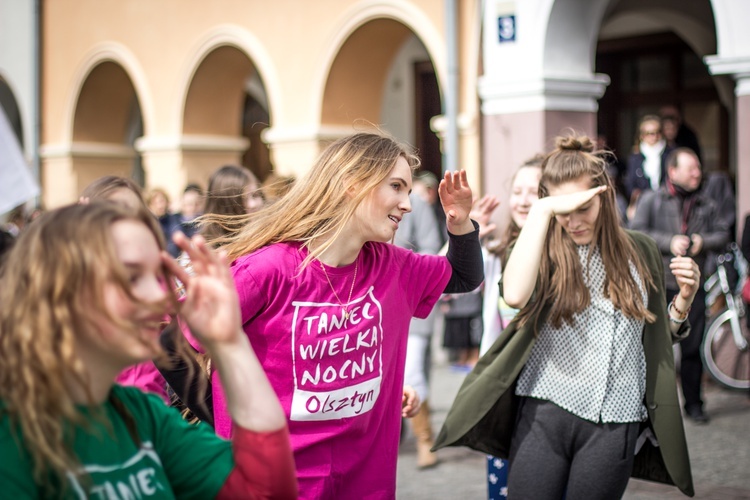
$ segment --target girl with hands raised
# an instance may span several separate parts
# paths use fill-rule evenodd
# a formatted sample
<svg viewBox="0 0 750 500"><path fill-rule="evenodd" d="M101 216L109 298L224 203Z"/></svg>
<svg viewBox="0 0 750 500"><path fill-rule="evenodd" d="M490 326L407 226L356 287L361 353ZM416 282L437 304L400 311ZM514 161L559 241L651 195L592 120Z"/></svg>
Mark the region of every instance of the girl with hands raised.
<svg viewBox="0 0 750 500"><path fill-rule="evenodd" d="M504 270L501 292L507 304L521 309L466 379L447 418L436 446L465 445L510 460L508 498L621 498L631 475L673 484L689 496L694 493L675 379L672 343L688 335L685 312L694 298L699 276L695 263L685 256L672 262L672 271L681 283L680 297L668 306L665 297L663 266L659 249L650 237L620 228L614 193L603 156L593 152L593 143L588 137L560 137L554 150L543 159L538 201L531 208ZM538 481L539 470L544 470L545 481Z"/></svg>
<svg viewBox="0 0 750 500"><path fill-rule="evenodd" d="M221 243L227 253L239 297L242 326L281 403L289 425L302 498L394 498L401 415L412 416L420 404L404 383L406 346L411 317L426 317L442 293L470 292L482 282L482 258L476 229L469 217L473 197L464 172L446 172L438 191L446 214L450 241L447 256L420 255L391 244L403 215L409 211L413 171L420 161L406 148L389 137L375 133L359 133L339 139L326 148L307 174L273 205L250 215L244 229ZM222 395L223 375L212 378L215 428L220 435L231 435Z"/></svg>
<svg viewBox="0 0 750 500"><path fill-rule="evenodd" d="M213 498L297 498L297 489L287 427L280 405L240 327L238 304L231 276L222 257L213 254L199 237L191 245L183 235L176 241L197 263L195 277L187 277L166 254L160 228L146 209L122 207L108 201L62 208L45 214L22 235L9 258L0 292L0 422L0 484L5 495L15 498L141 497L146 496ZM187 299L179 312L206 345L227 383L226 397L236 429L231 443L217 437L206 425L188 425L176 410L166 407L157 396L114 384L115 377L126 367L161 356L159 337L165 316L176 307L169 270L180 276L187 288Z"/></svg>

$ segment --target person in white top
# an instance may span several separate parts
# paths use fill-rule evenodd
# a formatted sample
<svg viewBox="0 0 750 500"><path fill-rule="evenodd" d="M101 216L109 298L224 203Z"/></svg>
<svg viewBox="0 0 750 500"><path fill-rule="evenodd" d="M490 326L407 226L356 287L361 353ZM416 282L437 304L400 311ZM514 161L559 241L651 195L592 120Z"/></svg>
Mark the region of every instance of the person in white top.
<svg viewBox="0 0 750 500"><path fill-rule="evenodd" d="M518 310L509 307L499 293L499 283L502 276L503 264L507 262L507 253L514 243L525 223L533 204L538 198L539 181L541 176L541 163L545 156L539 154L525 161L516 171L511 179L511 192L508 201L510 220L501 238L494 240L490 240L482 245L484 265L485 281L483 292L483 334L480 345L480 356L484 355L500 335L502 331L517 314ZM499 500L507 494L507 461L488 454L487 459L488 500ZM487 209L472 211L472 216L480 225L480 236L485 228L490 225L489 218L499 203L492 203L491 197L485 197L477 204Z"/></svg>
<svg viewBox="0 0 750 500"><path fill-rule="evenodd" d="M666 159L673 148L669 146L663 136L661 120L657 115L646 115L640 121L633 153L627 159L625 179L625 193L631 206L635 205L640 194L645 190L657 190L659 186L666 181Z"/></svg>
<svg viewBox="0 0 750 500"><path fill-rule="evenodd" d="M501 238L489 241L483 244L483 254L485 274L485 280L483 300L483 334L480 346L480 356L484 355L500 334L502 330L513 318L517 311L508 307L500 295L498 285L502 276L502 268L507 259L507 253L514 243L527 218L532 205L538 198L538 189L541 172L540 167L543 155L536 155L523 163L513 175L508 207L510 212L510 220ZM489 225L489 216L493 213L485 211L486 217L477 216L475 220L480 224L480 236L483 231L483 226Z"/></svg>

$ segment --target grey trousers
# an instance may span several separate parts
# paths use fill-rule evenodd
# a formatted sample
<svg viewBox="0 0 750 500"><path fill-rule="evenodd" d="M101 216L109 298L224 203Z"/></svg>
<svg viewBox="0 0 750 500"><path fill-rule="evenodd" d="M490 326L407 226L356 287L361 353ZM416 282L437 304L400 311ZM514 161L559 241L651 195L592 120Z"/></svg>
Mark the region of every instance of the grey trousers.
<svg viewBox="0 0 750 500"><path fill-rule="evenodd" d="M565 494L565 500L594 499L610 500L622 498L631 473L639 423L598 424L584 420L547 401L523 397L519 410L517 423L511 442L508 484L508 498L512 500L561 500Z"/></svg>

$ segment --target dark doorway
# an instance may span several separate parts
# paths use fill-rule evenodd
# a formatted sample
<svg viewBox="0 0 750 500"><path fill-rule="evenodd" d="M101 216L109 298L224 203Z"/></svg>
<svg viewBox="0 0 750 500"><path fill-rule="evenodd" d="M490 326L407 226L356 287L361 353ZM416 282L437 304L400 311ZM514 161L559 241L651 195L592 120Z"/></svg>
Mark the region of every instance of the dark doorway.
<svg viewBox="0 0 750 500"><path fill-rule="evenodd" d="M603 98L599 101L598 122L599 133L605 136L609 145L621 161L625 160L634 146L637 126L641 117L648 114L658 114L662 106L673 105L681 112L684 122L696 132L701 146L704 169L728 169L729 151L728 135L729 115L727 110L722 104L711 77L704 63L680 37L672 32L635 37L600 41L597 48L596 72L609 74L611 82Z"/></svg>
<svg viewBox="0 0 750 500"><path fill-rule="evenodd" d="M435 174L438 179L442 177L442 157L439 137L430 129L430 120L442 112L439 88L433 65L428 61L414 63L415 101L415 143L421 162L421 170L426 170Z"/></svg>
<svg viewBox="0 0 750 500"><path fill-rule="evenodd" d="M243 166L247 168L262 182L266 179L273 169L270 158L269 146L262 141L262 132L270 126L270 117L268 111L251 95L247 94L245 99L243 117L243 123L242 128L243 136L249 139L250 143L250 147L244 154L242 160Z"/></svg>

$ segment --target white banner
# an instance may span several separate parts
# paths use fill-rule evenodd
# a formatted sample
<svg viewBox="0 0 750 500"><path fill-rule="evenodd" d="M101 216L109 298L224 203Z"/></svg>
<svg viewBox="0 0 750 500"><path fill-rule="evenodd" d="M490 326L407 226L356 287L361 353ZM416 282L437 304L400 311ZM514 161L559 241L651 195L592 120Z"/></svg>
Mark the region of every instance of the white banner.
<svg viewBox="0 0 750 500"><path fill-rule="evenodd" d="M0 106L0 214L7 212L33 198L39 194L39 188L32 176L24 157L15 134L3 110Z"/></svg>

